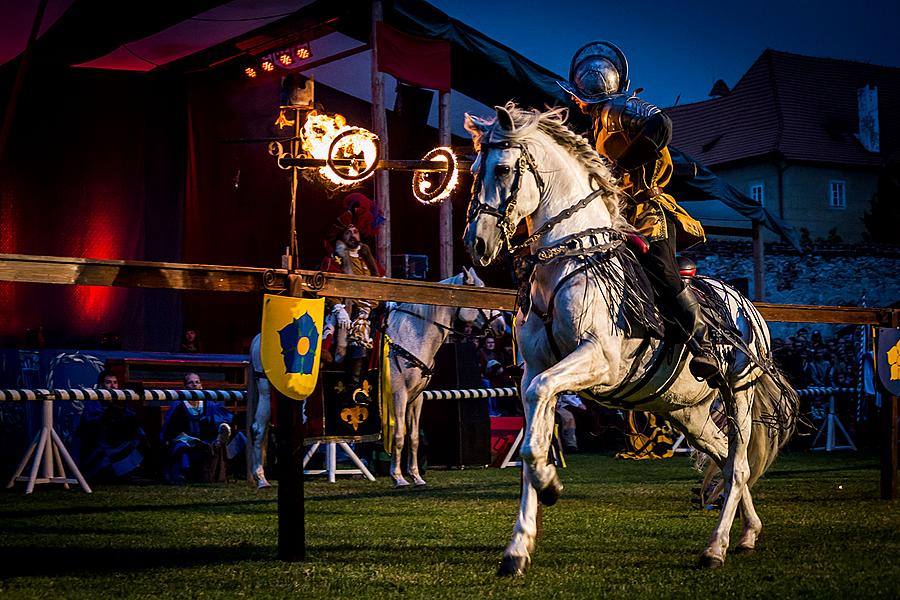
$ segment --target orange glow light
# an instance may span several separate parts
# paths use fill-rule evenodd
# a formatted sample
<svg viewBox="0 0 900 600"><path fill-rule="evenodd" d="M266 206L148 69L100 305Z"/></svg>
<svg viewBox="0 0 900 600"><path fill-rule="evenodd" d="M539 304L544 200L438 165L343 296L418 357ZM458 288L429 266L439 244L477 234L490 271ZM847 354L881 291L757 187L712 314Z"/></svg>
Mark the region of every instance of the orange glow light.
<svg viewBox="0 0 900 600"><path fill-rule="evenodd" d="M311 55L309 48L305 46L301 46L296 49L296 54L299 59L303 60L308 59Z"/></svg>
<svg viewBox="0 0 900 600"><path fill-rule="evenodd" d="M268 59L264 59L261 64L261 67L264 71L269 72L273 71L275 67L274 62Z"/></svg>
<svg viewBox="0 0 900 600"><path fill-rule="evenodd" d="M252 67L248 67L245 69L245 73L248 77L253 78L257 77L257 71Z"/></svg>
<svg viewBox="0 0 900 600"><path fill-rule="evenodd" d="M289 66L293 63L293 59L290 54L284 53L279 55L278 59L281 64L285 66Z"/></svg>

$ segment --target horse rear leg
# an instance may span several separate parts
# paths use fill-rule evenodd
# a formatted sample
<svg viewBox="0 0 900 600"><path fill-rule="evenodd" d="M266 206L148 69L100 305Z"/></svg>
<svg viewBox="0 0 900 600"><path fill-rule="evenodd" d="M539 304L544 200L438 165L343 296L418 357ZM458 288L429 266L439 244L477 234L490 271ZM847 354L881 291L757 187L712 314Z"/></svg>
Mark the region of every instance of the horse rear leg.
<svg viewBox="0 0 900 600"><path fill-rule="evenodd" d="M742 392L734 395L734 400L725 402L726 410L730 423L728 430L728 451L723 470L724 489L725 499L718 522L709 539L707 548L700 555L700 566L712 568L723 566L730 540L730 531L739 505L743 502L744 494L749 492L747 487L750 477L748 454L752 422L751 415L752 393ZM750 507L752 511L752 501Z"/></svg>
<svg viewBox="0 0 900 600"><path fill-rule="evenodd" d="M667 415L675 427L684 434L691 446L707 454L720 469L724 471L728 456L728 437L716 424L710 415L710 408L718 395L712 394L706 401L695 406L675 411ZM755 510L749 486L744 486L740 499L740 511L742 519L742 532L741 537L735 549L736 553L752 551L762 529L762 524Z"/></svg>
<svg viewBox="0 0 900 600"><path fill-rule="evenodd" d="M418 465L419 431L419 425L423 401L423 397L421 394L407 406L407 430L409 434L408 463L408 473L412 478L414 486L425 486L426 482L420 475Z"/></svg>
<svg viewBox="0 0 900 600"><path fill-rule="evenodd" d="M405 440L406 427L407 392L405 387L397 386L398 389L393 389L393 407L395 422L395 430L393 436L393 450L391 461L390 475L394 483L395 487L406 487L410 485L405 479L402 474L401 465L401 458Z"/></svg>

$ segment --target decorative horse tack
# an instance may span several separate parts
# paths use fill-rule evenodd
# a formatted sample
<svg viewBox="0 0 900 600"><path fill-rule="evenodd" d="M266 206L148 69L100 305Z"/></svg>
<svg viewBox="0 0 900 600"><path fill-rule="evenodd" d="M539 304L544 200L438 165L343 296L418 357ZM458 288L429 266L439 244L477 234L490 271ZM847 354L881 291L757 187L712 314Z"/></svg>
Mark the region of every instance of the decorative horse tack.
<svg viewBox="0 0 900 600"><path fill-rule="evenodd" d="M771 365L768 330L754 306L731 287L711 280L708 290L729 320L719 339L731 356L724 375L726 385L720 391L694 379L684 368L655 370L663 349L659 340L636 336L622 315L642 297L633 255L619 243L628 233L619 217L618 194L609 171L588 142L563 126L563 111L523 111L511 104L497 108L494 121L467 118L466 126L477 144L487 138L474 165L477 175L464 241L476 264L489 265L504 248L510 253L527 245L532 255L518 262L527 279L520 291L518 337L525 366L521 387L527 425L522 450L524 478L519 516L498 573L504 575L524 573L534 551L536 503L555 504L563 488L555 469L547 460L556 395L572 390L602 404L616 406L637 398L643 409L665 416L697 448L708 454L725 475L727 495L719 521L700 560L707 567L723 565L729 544L729 530L740 506L743 526L737 550L753 550L762 526L751 499L750 488L771 463L794 429L798 402L796 394ZM719 428L709 416L712 404L721 398L729 419ZM530 234L523 244L511 244L512 233L527 217ZM525 169L535 174L535 185L528 185ZM542 319L524 319L524 311L536 313ZM665 376L662 388L650 382ZM608 231L605 241L590 239Z"/></svg>

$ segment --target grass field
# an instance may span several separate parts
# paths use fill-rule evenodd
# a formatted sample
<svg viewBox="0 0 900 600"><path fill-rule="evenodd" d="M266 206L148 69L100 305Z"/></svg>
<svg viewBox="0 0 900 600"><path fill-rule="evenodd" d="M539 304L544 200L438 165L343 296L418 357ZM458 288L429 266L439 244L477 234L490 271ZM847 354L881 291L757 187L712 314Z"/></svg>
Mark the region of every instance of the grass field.
<svg viewBox="0 0 900 600"><path fill-rule="evenodd" d="M41 486L28 498L20 487L0 495L0 598L198 597L225 598L363 598L388 597L431 598L663 598L808 597L813 598L900 597L900 504L878 500L878 459L872 455L795 453L782 456L755 490L756 505L765 526L756 554L730 556L724 568L707 572L694 567L718 513L691 508L690 489L697 479L685 457L655 462L625 462L599 455L575 455L561 475L566 488L558 505L544 510L544 528L531 569L523 579L499 579L493 574L508 540L517 508L519 473L513 469L430 470L426 490L393 490L387 477L373 483L341 477L335 485L314 479L306 485L307 562L287 564L276 560L276 490L257 491L243 481L215 486L98 486L93 495Z"/></svg>

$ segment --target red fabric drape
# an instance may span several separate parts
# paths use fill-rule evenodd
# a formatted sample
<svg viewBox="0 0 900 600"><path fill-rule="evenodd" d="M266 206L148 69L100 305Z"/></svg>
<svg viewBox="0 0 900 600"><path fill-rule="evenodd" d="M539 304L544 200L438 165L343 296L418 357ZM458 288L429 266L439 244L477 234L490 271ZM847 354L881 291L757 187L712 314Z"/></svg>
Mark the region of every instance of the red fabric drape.
<svg viewBox="0 0 900 600"><path fill-rule="evenodd" d="M448 92L451 88L451 49L448 41L434 40L407 34L379 21L376 25L376 42L378 46L378 69L393 76L402 81L411 85Z"/></svg>

